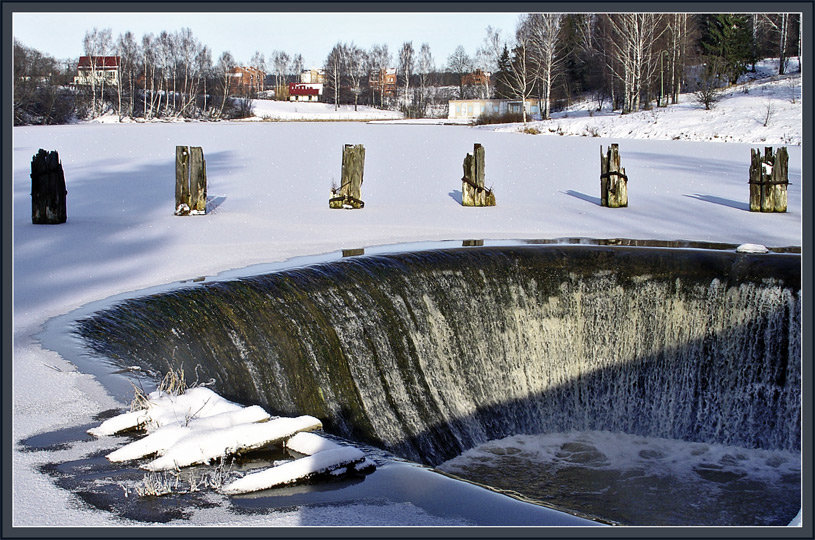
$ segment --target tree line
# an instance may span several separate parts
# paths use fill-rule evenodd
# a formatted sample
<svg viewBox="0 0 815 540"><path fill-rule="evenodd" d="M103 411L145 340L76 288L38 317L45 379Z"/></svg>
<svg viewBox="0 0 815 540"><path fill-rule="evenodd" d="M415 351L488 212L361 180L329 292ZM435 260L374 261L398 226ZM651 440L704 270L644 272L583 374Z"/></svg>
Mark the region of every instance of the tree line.
<svg viewBox="0 0 815 540"><path fill-rule="evenodd" d="M335 104L365 105L402 110L409 116L443 116L450 99L481 98L538 99L542 119L579 99L591 99L598 109L609 107L622 113L677 102L679 93L708 90L734 83L763 57L779 58L779 73L785 73L788 58L800 54L800 18L798 14L711 14L663 13L562 14L534 13L520 16L514 32L508 35L487 26L482 43L471 55L460 45L439 66L427 42L416 47L408 40L394 53L383 43L365 49L352 43L339 42L329 51L321 67L325 75L323 101ZM228 50L213 61L211 49L199 41L189 28L137 37L129 31L114 37L110 29L94 29L85 33L82 50L86 57L119 56L118 84L106 84L104 79L90 76L90 84L73 85L78 59L62 62L14 41L14 124L50 124L114 113L121 118L174 118L225 119L250 115L252 92L231 87L230 71L238 65L262 70L280 98L287 83L297 81L304 67L302 55L276 50L267 57L258 50L247 63L239 63ZM396 87L391 86L381 74L396 68Z"/></svg>

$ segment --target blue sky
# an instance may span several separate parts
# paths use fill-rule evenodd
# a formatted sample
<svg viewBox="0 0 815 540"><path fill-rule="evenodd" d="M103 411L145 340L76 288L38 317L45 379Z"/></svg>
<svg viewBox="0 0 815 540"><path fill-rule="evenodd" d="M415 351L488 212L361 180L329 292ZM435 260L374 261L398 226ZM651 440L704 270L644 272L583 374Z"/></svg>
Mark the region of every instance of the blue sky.
<svg viewBox="0 0 815 540"><path fill-rule="evenodd" d="M461 45L473 56L486 35L485 28L490 25L501 30L505 39L513 35L519 13L496 12L424 13L269 13L236 12L213 13L162 13L152 12L130 13L34 13L14 12L12 20L14 37L25 45L60 59L74 58L82 54L82 42L85 32L95 27L112 29L114 39L121 33L132 31L138 40L147 33L157 34L163 30L175 31L188 26L197 38L213 51L213 62L224 51L229 51L239 62L246 63L257 49L268 58L274 49L303 55L306 67L321 66L330 49L338 42L353 42L366 49L377 43L387 43L394 58L403 41L412 41L416 51L424 41L429 44L437 66L442 67L457 45Z"/></svg>

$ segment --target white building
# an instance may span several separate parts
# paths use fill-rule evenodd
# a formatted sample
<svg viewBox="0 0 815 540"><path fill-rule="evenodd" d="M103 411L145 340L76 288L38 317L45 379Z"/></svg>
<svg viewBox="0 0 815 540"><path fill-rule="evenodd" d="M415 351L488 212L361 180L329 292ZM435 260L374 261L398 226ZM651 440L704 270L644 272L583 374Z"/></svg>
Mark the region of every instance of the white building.
<svg viewBox="0 0 815 540"><path fill-rule="evenodd" d="M521 103L525 103L527 116L530 118L540 118L540 112L539 104L537 99L529 98L523 102L519 100L497 99L480 99L450 100L449 104L448 119L464 119L475 120L483 115L492 116L500 116L508 114L522 114Z"/></svg>

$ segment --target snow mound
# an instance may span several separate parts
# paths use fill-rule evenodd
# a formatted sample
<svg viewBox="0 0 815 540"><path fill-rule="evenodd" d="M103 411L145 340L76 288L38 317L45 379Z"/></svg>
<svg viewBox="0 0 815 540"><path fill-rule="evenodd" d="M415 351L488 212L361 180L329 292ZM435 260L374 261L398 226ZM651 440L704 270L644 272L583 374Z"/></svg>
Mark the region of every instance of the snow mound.
<svg viewBox="0 0 815 540"><path fill-rule="evenodd" d="M230 411L203 418L195 418L186 425L167 425L159 428L146 436L112 452L106 456L111 462L121 462L139 459L152 454L162 454L166 452L174 445L194 432L200 430L224 429L233 427L240 424L263 422L270 419L270 415L260 407L255 405L234 411Z"/></svg>
<svg viewBox="0 0 815 540"><path fill-rule="evenodd" d="M273 444L279 443L301 431L321 429L323 424L317 419L310 416L301 416L294 418L278 418L262 423L243 424L224 429L215 429L195 430L178 441L160 457L142 466L142 468L152 471L170 470L197 464L203 464L227 455L238 454L260 449Z"/></svg>
<svg viewBox="0 0 815 540"><path fill-rule="evenodd" d="M307 456L259 472L250 474L227 485L222 489L223 493L230 495L242 494L291 484L322 475L340 476L350 472L370 470L375 467L374 463L367 459L362 451L353 447L342 446L317 435L303 432L294 436L286 443L286 447Z"/></svg>
<svg viewBox="0 0 815 540"><path fill-rule="evenodd" d="M177 395L156 391L149 394L146 408L130 412L108 419L99 426L88 430L90 434L98 437L112 435L134 429L143 429L152 430L168 425L184 425L195 419L200 419L230 412L235 412L243 408L239 405L225 399L206 387L197 387L186 390L183 394Z"/></svg>
<svg viewBox="0 0 815 540"><path fill-rule="evenodd" d="M151 393L141 409L122 414L106 421L88 432L99 437L134 429L146 429L148 435L111 452L106 457L112 462L134 461L152 455L157 457L140 467L153 472L175 470L192 465L207 464L216 459L261 449L271 445L281 443L292 452L305 457L242 478L225 487L225 494L244 493L297 482L326 474L336 476L356 471L366 472L376 467L359 449L340 445L323 437L309 432L322 429L321 421L311 416L287 417L272 417L259 406L242 407L223 398L205 387L196 387L177 394L158 391Z"/></svg>

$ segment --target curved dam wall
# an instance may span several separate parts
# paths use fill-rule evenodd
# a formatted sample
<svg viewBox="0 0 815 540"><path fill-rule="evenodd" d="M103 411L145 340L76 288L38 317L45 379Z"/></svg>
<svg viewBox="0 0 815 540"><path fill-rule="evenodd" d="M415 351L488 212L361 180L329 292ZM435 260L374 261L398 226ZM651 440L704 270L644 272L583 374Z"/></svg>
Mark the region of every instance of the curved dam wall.
<svg viewBox="0 0 815 540"><path fill-rule="evenodd" d="M309 414L321 418L329 432L381 446L403 457L434 465L488 440L521 433L597 430L761 448L800 450L801 327L800 256L785 254L750 255L716 251L586 246L517 246L442 250L351 258L309 267L229 281L211 282L122 302L77 323L76 331L94 351L121 363L159 370L182 367L189 378L215 379L214 389L232 400L260 405L277 414Z"/></svg>

